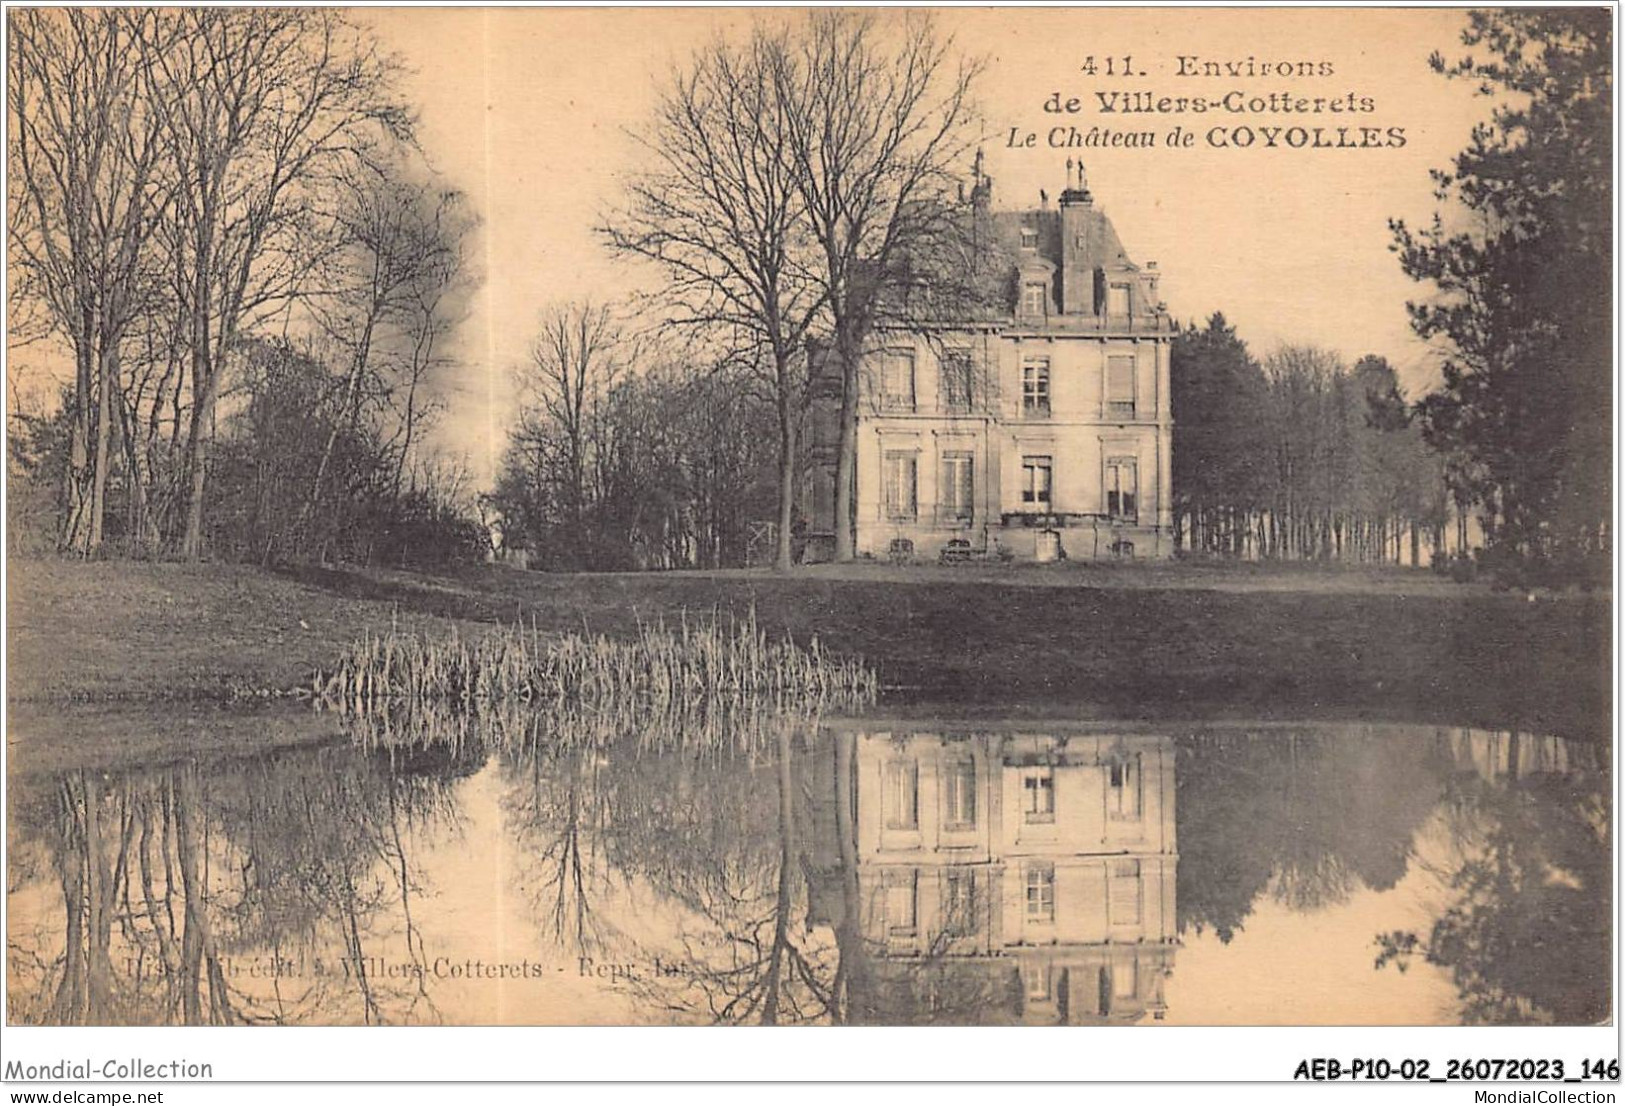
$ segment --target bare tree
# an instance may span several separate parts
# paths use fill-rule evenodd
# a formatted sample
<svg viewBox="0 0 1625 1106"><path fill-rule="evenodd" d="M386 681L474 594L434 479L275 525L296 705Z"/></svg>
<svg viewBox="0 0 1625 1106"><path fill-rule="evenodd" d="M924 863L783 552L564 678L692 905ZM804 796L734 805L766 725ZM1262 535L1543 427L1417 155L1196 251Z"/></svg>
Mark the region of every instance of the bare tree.
<svg viewBox="0 0 1625 1106"><path fill-rule="evenodd" d="M110 443L116 414L121 414L119 356L121 343L143 304L143 262L152 225L169 203L158 165L161 150L157 117L140 98L141 73L170 43L169 33L153 12L139 9L18 10L9 16L8 98L10 102L10 256L24 283L47 305L52 328L65 338L76 360L71 445L58 547L86 554L102 544Z"/></svg>
<svg viewBox="0 0 1625 1106"><path fill-rule="evenodd" d="M262 314L282 308L299 292L326 237L318 232L310 195L343 161L365 156L377 135L408 136L412 121L393 93L394 64L363 34L330 9L180 9L170 17L178 29L173 47L157 53L147 73L147 99L162 121L165 152L181 180L167 241L186 329L192 402L186 436L187 505L181 553L192 560L201 555L207 450L226 357L241 330Z"/></svg>
<svg viewBox="0 0 1625 1106"><path fill-rule="evenodd" d="M432 369L444 363L435 346L453 320L448 310L449 296L464 261L466 232L471 228L460 194L424 180L411 180L410 170L395 157L385 161L362 161L340 167L331 180L336 206L332 218L336 244L322 269L323 287L307 299L309 312L342 353L344 371L335 393L336 408L296 530L302 529L324 494L333 452L342 430L355 434L370 403L381 417L395 418L392 406L400 404L399 426L394 429L393 494L398 498L408 456L425 407L423 387Z"/></svg>
<svg viewBox="0 0 1625 1106"><path fill-rule="evenodd" d="M610 391L626 373L628 340L613 310L607 305L586 301L551 306L545 312L528 360L519 370L521 397L520 421L514 433L516 447L531 455L531 476L542 481L579 555L585 538L587 513L596 477L606 468L601 454L606 444L599 436Z"/></svg>
<svg viewBox="0 0 1625 1106"><path fill-rule="evenodd" d="M668 275L667 295L675 322L721 335L725 344L737 345L768 386L779 430L777 568L791 567L798 427L806 402L805 340L823 308L824 297L809 271L805 205L797 185L788 114L777 75L789 46L784 32L757 28L743 47L717 41L695 55L687 69L674 74L659 103L652 126L639 138L653 166L629 184L626 210L615 215L604 233L615 251L655 261Z"/></svg>
<svg viewBox="0 0 1625 1106"><path fill-rule="evenodd" d="M969 148L973 85L982 69L980 60L955 55L952 38L940 36L931 17L911 12L898 17L899 27L886 26L874 14L830 10L813 12L779 60L775 79L796 179L819 261L814 273L831 315L832 345L841 373L840 441L835 484L835 552L837 560L850 560L854 551L852 524L860 366L868 336L889 308L905 309L916 286L943 268L926 260L941 250L937 240L961 241L954 212L959 182L954 173Z"/></svg>
<svg viewBox="0 0 1625 1106"><path fill-rule="evenodd" d="M401 496L403 476L416 459L414 450L425 421L437 411L437 396L428 393L432 375L443 371L450 363L443 341L464 318L467 295L472 286L469 264L470 243L478 220L461 192L440 188L418 193L415 209L420 219L410 240L416 251L417 263L409 280L397 328L400 343L392 365L393 387L388 390L396 428L391 443L396 459L393 489L396 500Z"/></svg>

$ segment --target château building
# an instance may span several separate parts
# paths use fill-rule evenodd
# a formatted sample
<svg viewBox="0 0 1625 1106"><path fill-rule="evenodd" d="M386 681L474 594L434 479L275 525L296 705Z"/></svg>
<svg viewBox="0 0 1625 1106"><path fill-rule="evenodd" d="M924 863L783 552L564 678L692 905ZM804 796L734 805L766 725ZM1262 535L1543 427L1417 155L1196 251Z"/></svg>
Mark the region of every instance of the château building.
<svg viewBox="0 0 1625 1106"><path fill-rule="evenodd" d="M1172 551L1169 367L1172 322L1159 297L1157 267L1134 263L1087 186L1081 163L1069 173L1057 207L995 212L979 155L971 194L980 263L993 270L981 308L935 324L878 325L860 372L854 503L856 548L860 554L935 557L952 543L951 553L1040 559L1168 556ZM833 482L839 423L828 398L814 413L813 452L802 509L814 538L835 533Z"/></svg>

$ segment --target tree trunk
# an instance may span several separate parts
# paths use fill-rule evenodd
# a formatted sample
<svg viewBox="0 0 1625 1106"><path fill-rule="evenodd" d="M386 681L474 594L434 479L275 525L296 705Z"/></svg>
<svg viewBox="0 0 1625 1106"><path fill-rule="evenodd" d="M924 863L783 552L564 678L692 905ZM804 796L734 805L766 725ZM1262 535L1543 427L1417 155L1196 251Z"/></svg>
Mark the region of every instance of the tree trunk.
<svg viewBox="0 0 1625 1106"><path fill-rule="evenodd" d="M88 551L93 553L100 548L103 539L113 406L113 398L118 378L118 361L117 338L107 339L99 351L99 376L94 455L91 477L91 499L88 542Z"/></svg>
<svg viewBox="0 0 1625 1106"><path fill-rule="evenodd" d="M839 441L834 490L834 559L838 562L851 561L856 554L854 533L857 417L857 373L855 367L850 368L843 364L843 382Z"/></svg>
<svg viewBox="0 0 1625 1106"><path fill-rule="evenodd" d="M58 540L59 550L85 553L88 546L87 499L83 482L89 461L90 401L93 382L92 355L87 327L76 342L76 370L73 423L71 428L69 462L64 475L63 501L64 507L62 527Z"/></svg>
<svg viewBox="0 0 1625 1106"><path fill-rule="evenodd" d="M780 571L789 571L793 565L795 467L796 445L796 427L790 399L781 385L778 406L780 438L778 526L775 560L775 567Z"/></svg>
<svg viewBox="0 0 1625 1106"><path fill-rule="evenodd" d="M835 809L841 877L842 915L834 933L839 957L835 1000L838 1004L836 1021L841 1024L862 1024L866 1021L869 1000L868 957L862 926L862 903L856 833L856 783L857 735L850 732L838 732L834 735Z"/></svg>
<svg viewBox="0 0 1625 1106"><path fill-rule="evenodd" d="M207 377L197 395L187 447L187 469L190 476L186 520L180 554L187 561L201 560L203 505L208 448L205 440L211 433L215 392L214 372L207 370Z"/></svg>
<svg viewBox="0 0 1625 1106"><path fill-rule="evenodd" d="M218 365L212 355L209 321L212 301L209 246L213 215L212 205L206 202L201 224L196 232L196 271L193 277L191 336L194 404L186 450L186 469L189 481L186 521L180 555L189 562L201 560L203 502L207 456L206 438L211 432Z"/></svg>

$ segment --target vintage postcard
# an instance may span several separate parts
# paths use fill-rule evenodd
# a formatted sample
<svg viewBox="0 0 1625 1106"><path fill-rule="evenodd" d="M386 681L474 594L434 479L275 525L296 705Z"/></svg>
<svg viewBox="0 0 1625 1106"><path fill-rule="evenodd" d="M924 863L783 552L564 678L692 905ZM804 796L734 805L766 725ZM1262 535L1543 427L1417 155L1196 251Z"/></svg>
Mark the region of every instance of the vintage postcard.
<svg viewBox="0 0 1625 1106"><path fill-rule="evenodd" d="M1559 1026L1610 1033L1615 1013L1613 609L1613 8L7 8L6 1019L7 1026L1142 1026ZM1472 1055L1396 1045L1368 1079L1617 1080L1617 1037L1614 1046ZM184 1057L75 1061L17 1052L14 1079L223 1079L200 1044ZM1321 1060L1255 1069L1253 1078L1338 1078Z"/></svg>

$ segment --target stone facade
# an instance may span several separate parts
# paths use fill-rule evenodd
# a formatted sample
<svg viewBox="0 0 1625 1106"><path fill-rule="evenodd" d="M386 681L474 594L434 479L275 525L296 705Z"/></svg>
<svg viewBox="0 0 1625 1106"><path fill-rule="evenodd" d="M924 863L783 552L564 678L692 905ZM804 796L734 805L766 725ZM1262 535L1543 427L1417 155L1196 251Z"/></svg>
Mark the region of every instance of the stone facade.
<svg viewBox="0 0 1625 1106"><path fill-rule="evenodd" d="M1081 168L1054 207L1014 212L991 211L991 180L980 179L973 193L979 226L986 227L986 253L1000 271L996 301L974 321L913 328L878 327L860 374L855 501L856 548L860 554L935 559L947 548L951 557L1077 558L1158 557L1172 554L1169 363L1173 324L1158 296L1158 270L1132 262L1084 183ZM833 534L833 472L838 423L827 400L814 414L813 459L803 511L814 534Z"/></svg>

